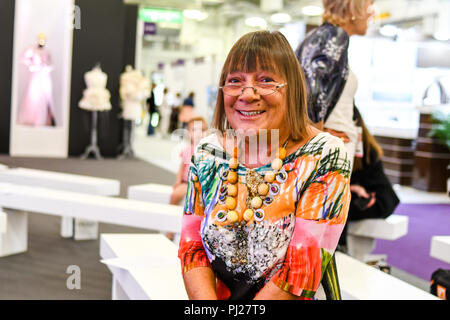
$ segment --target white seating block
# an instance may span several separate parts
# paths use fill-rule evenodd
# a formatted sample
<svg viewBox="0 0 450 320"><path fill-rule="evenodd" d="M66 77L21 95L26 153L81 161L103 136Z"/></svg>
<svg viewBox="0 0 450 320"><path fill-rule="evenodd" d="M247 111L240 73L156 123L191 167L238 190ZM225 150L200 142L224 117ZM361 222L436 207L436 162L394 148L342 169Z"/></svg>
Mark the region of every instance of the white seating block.
<svg viewBox="0 0 450 320"><path fill-rule="evenodd" d="M27 251L28 245L28 213L26 212L10 209L1 209L1 203L0 206L0 257L2 257L20 253Z"/></svg>
<svg viewBox="0 0 450 320"><path fill-rule="evenodd" d="M355 221L349 222L348 229L348 234L365 237L372 238L388 240L395 240L407 234L408 230L408 217L400 215L392 215L385 219L367 219L359 221Z"/></svg>
<svg viewBox="0 0 450 320"><path fill-rule="evenodd" d="M155 202L160 203L170 203L170 198L172 191L172 186L159 184L154 184L150 183L148 184L136 185L128 187L128 193L127 197L130 199L145 201Z"/></svg>
<svg viewBox="0 0 450 320"><path fill-rule="evenodd" d="M438 259L447 263L450 263L450 236L433 236L431 240L430 256L434 258Z"/></svg>
<svg viewBox="0 0 450 320"><path fill-rule="evenodd" d="M158 300L185 300L188 298L185 289L182 277L181 268L177 255L177 246L161 234L100 234L100 256L104 259L124 258L124 260L131 259L135 265L120 268L107 263L108 259L105 262L113 275L112 296L113 300L129 299L138 300L145 300L149 299ZM139 268L139 258L148 255L154 255L163 258L167 258L168 261L152 267Z"/></svg>
<svg viewBox="0 0 450 320"><path fill-rule="evenodd" d="M0 212L0 235L6 233L7 229L7 214L5 212L1 211Z"/></svg>
<svg viewBox="0 0 450 320"><path fill-rule="evenodd" d="M379 270L342 253L337 251L335 255L339 281L340 286L343 298L359 300L439 300L439 298L433 295Z"/></svg>
<svg viewBox="0 0 450 320"><path fill-rule="evenodd" d="M408 230L408 217L400 215L392 215L385 219L366 219L359 221L352 221L348 222L347 241L348 253L353 257L365 262L373 260L377 260L381 258L386 259L387 255L372 256L371 252L375 249L376 239L395 240L407 234Z"/></svg>

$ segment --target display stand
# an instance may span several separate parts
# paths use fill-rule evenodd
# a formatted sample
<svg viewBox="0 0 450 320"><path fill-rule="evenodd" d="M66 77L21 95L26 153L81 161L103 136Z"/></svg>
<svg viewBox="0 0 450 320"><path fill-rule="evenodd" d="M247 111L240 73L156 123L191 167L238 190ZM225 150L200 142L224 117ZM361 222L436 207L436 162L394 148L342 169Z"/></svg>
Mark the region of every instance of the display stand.
<svg viewBox="0 0 450 320"><path fill-rule="evenodd" d="M132 148L132 142L134 137L135 121L133 120L128 120L124 119L123 136L123 143L120 148L123 149L121 153L118 157L119 161L120 159L129 158L133 158L135 157L134 152Z"/></svg>
<svg viewBox="0 0 450 320"><path fill-rule="evenodd" d="M88 158L91 153L93 153L95 157L98 161L103 159L100 153L100 151L97 143L98 137L97 131L98 117L98 111L91 111L92 115L91 128L91 144L87 147L85 151L81 157L83 160Z"/></svg>

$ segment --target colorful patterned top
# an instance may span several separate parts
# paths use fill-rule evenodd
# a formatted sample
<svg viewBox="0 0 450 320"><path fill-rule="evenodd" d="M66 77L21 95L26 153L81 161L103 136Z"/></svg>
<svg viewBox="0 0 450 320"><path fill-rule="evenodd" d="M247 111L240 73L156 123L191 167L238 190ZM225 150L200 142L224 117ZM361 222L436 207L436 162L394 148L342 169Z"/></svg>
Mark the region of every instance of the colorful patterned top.
<svg viewBox="0 0 450 320"><path fill-rule="evenodd" d="M270 190L260 209L260 214L256 215L247 223L242 218L246 205L247 188L245 183L246 173L250 170L240 164L238 168L238 191L236 212L240 215L239 223L230 224L223 216L226 207L224 201L227 185L228 160L230 156L223 149L216 136L212 135L201 140L193 156L190 168L179 253L183 272L199 267L212 267L217 279L216 290L219 299L253 299L269 280L286 291L303 298L312 298L318 288L323 274L334 252L346 221L350 198L349 184L350 170L346 152L341 140L325 132L317 135L283 160L283 166L270 186ZM252 169L261 175L271 169L270 164Z"/></svg>

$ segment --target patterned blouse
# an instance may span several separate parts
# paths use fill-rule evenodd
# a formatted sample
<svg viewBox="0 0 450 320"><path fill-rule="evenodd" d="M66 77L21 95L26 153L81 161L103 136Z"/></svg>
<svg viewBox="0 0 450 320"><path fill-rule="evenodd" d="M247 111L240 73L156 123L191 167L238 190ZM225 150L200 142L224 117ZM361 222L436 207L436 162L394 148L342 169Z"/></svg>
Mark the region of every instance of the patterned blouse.
<svg viewBox="0 0 450 320"><path fill-rule="evenodd" d="M346 82L348 74L348 55L349 37L345 30L328 23L325 23L308 33L303 41L296 50L296 55L305 75L309 92L308 107L308 114L311 120L316 123L322 120L326 120L337 102L342 92Z"/></svg>
<svg viewBox="0 0 450 320"><path fill-rule="evenodd" d="M262 176L267 171L272 170L270 164L252 169L248 169L240 164L238 168L238 191L236 212L240 215L240 222L232 224L222 217L227 211L224 201L226 195L228 164L230 157L223 149L216 136L212 135L201 140L193 156L191 163L179 250L179 255L183 273L197 267L211 267L216 276L216 291L219 299L253 299L269 280L283 290L306 299L312 299L318 287L324 272L335 250L346 220L350 199L349 182L350 170L346 152L341 140L324 132L318 134L297 150L283 159L283 166L272 183L258 215L254 215L247 224L242 218L246 205L247 187L245 183L246 173L251 170Z"/></svg>

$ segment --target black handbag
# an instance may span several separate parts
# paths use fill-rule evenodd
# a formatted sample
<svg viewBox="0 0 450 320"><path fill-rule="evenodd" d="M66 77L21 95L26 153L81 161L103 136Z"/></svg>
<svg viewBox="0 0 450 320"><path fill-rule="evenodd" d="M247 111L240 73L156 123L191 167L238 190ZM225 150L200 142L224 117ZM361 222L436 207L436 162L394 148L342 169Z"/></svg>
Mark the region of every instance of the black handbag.
<svg viewBox="0 0 450 320"><path fill-rule="evenodd" d="M432 273L432 275L430 283L430 293L440 298L446 300L450 300L448 299L449 295L448 293L450 290L450 270L446 269L438 269Z"/></svg>

